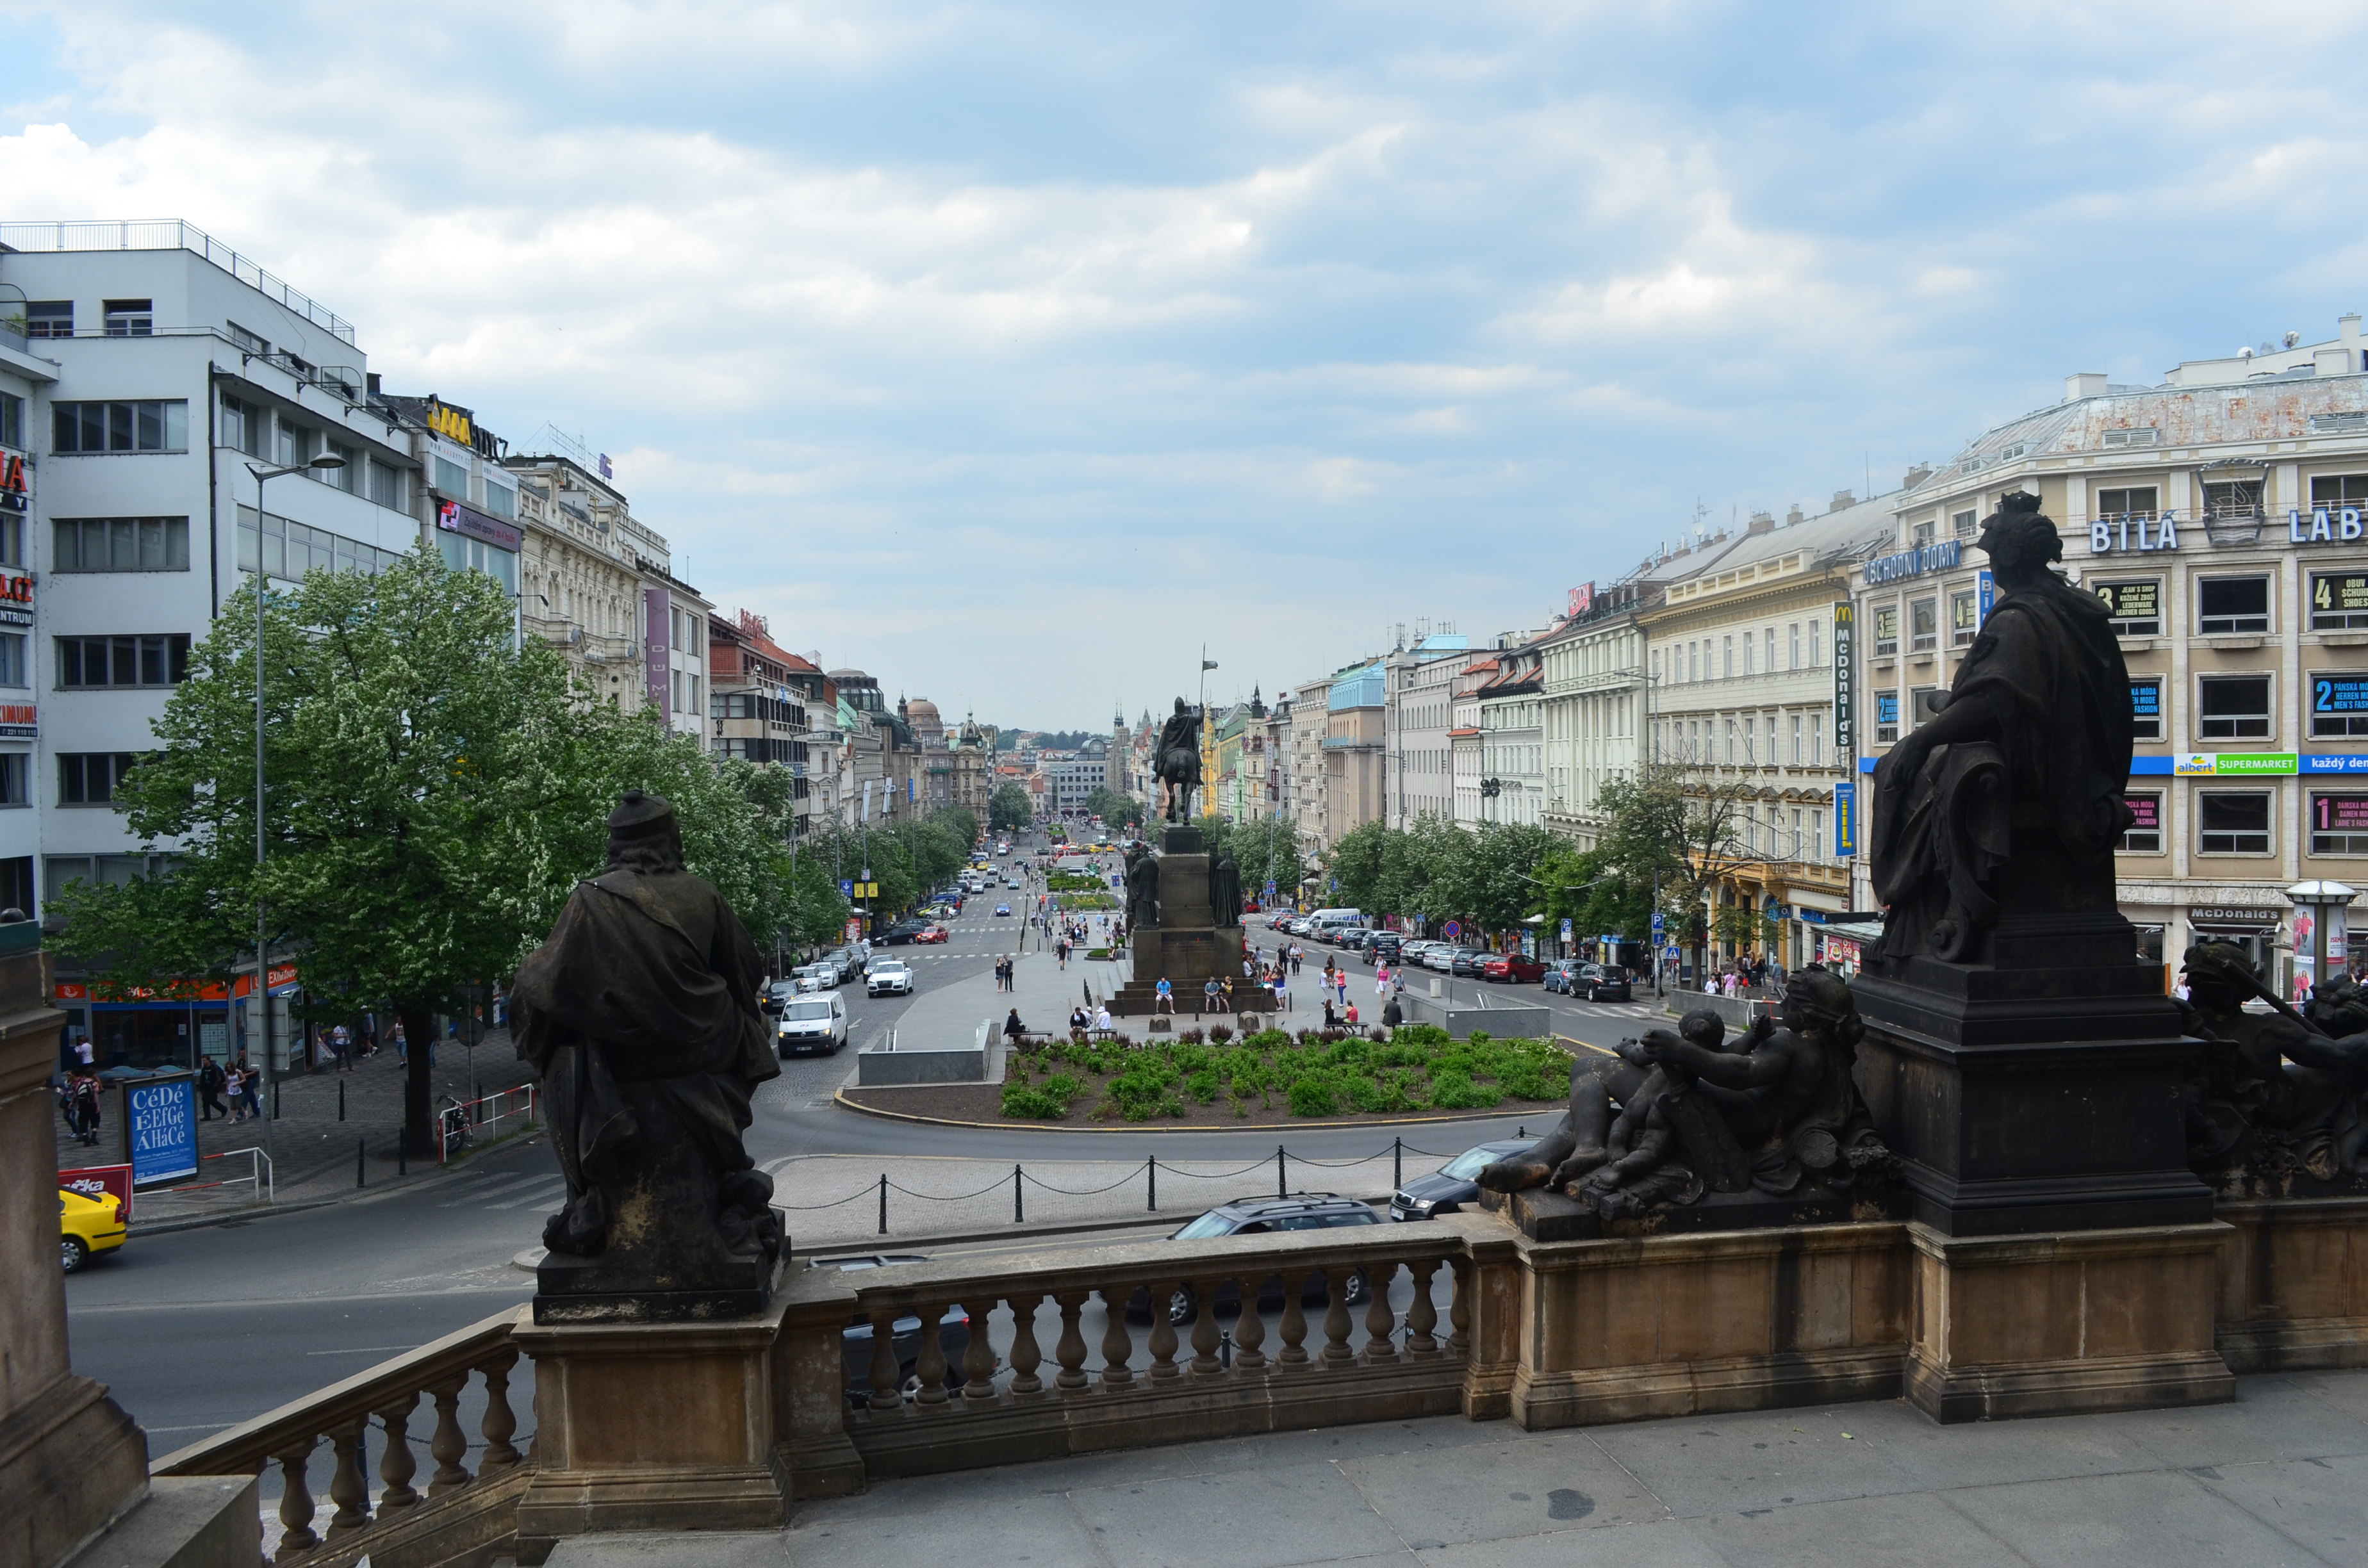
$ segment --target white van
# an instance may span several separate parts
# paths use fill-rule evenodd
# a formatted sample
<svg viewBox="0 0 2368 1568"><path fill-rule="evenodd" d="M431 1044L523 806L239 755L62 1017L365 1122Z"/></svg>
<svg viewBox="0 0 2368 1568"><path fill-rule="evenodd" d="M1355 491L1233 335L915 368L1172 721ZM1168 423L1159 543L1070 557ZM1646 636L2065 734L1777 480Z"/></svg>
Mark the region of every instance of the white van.
<svg viewBox="0 0 2368 1568"><path fill-rule="evenodd" d="M1309 917L1308 935L1322 938L1347 928L1362 926L1365 923L1361 911L1352 908L1327 908L1315 911Z"/></svg>

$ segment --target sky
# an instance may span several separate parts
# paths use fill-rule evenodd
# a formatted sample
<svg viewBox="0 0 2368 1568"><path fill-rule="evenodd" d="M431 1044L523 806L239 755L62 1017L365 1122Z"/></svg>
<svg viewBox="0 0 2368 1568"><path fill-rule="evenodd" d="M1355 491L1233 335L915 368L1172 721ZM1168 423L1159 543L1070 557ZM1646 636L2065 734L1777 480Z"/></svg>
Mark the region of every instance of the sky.
<svg viewBox="0 0 2368 1568"><path fill-rule="evenodd" d="M349 319L388 391L439 393L519 445L548 425L610 455L636 516L671 540L676 569L721 608L766 614L780 642L991 722L1088 730L1196 691L1204 642L1216 699L1298 684L1378 651L1419 623L1485 638L1543 626L1571 585L1614 580L1692 526L1896 487L1904 470L2060 395L2074 370L2134 381L2295 330L2317 341L2362 302L2368 233L2348 217L2368 173L2351 71L2368 40L2368 12L2320 4L1879 4L1576 3L1071 5L586 0L453 6L1 4L0 154L11 219L185 218Z"/></svg>

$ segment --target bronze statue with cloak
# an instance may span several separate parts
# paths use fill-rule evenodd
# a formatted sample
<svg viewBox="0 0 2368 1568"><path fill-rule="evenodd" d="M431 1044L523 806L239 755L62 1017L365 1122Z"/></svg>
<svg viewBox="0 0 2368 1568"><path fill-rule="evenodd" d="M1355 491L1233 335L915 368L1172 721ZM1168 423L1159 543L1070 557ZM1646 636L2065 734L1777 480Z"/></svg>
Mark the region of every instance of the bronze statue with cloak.
<svg viewBox="0 0 2368 1568"><path fill-rule="evenodd" d="M756 1170L743 1142L756 1086L781 1071L758 1000L766 973L740 920L713 886L686 871L676 812L666 801L632 790L609 820L609 869L576 887L546 941L520 965L511 996L518 1051L540 1077L553 1148L566 1182L565 1206L546 1223L535 1307L538 1321L646 1321L744 1315L761 1310L786 1247L766 1174Z"/></svg>

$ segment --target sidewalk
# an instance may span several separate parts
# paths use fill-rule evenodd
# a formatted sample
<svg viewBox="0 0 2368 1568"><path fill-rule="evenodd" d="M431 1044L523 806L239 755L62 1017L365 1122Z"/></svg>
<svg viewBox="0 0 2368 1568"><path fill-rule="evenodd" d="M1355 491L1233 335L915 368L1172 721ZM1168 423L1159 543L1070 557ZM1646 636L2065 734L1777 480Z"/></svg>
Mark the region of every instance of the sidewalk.
<svg viewBox="0 0 2368 1568"><path fill-rule="evenodd" d="M406 1068L389 1049L344 1071L297 1072L279 1083L279 1117L272 1126L279 1207L344 1196L355 1189L358 1145L363 1153L364 1175L371 1189L393 1182L404 1165L413 1180L435 1169L434 1161L397 1161L396 1134L403 1121ZM211 1159L218 1154L261 1146L261 1123L217 1118L198 1122L200 1170L188 1191L142 1191L134 1200L134 1228L245 1210L252 1204L248 1158ZM448 1040L438 1051L430 1095L431 1109L446 1095L464 1102L527 1081L506 1029L495 1029L472 1051ZM74 1142L55 1112L51 1119L60 1170L123 1162L121 1130L109 1119L96 1148ZM227 1176L237 1185L218 1186Z"/></svg>

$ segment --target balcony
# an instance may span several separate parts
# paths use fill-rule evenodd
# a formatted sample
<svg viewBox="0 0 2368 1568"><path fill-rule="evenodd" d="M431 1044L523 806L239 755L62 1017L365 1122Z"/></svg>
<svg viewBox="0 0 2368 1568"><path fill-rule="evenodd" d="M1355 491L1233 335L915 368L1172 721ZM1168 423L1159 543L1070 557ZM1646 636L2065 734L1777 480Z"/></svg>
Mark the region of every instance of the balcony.
<svg viewBox="0 0 2368 1568"><path fill-rule="evenodd" d="M266 296L349 345L356 340L352 325L193 225L181 221L97 221L90 222L0 222L0 244L21 252L186 250L200 256Z"/></svg>

